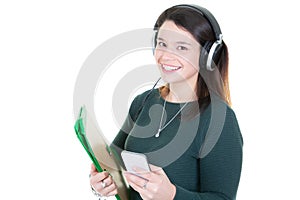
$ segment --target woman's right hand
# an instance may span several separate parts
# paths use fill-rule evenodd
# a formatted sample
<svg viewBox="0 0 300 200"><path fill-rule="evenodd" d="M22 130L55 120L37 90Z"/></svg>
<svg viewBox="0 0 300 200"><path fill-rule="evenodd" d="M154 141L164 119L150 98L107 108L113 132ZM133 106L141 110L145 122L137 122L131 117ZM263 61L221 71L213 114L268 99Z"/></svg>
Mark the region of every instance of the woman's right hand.
<svg viewBox="0 0 300 200"><path fill-rule="evenodd" d="M107 171L99 172L97 170L94 165L94 164L91 165L90 180L90 184L96 192L97 192L102 196L107 196L105 197L116 195L117 193L117 186L112 178Z"/></svg>

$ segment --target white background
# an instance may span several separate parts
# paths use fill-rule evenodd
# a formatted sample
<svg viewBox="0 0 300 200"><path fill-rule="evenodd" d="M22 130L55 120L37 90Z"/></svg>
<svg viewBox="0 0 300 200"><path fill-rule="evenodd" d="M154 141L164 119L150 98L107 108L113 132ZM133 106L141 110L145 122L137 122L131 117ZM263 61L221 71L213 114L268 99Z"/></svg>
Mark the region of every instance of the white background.
<svg viewBox="0 0 300 200"><path fill-rule="evenodd" d="M297 1L251 0L243 1L223 0L197 1L128 1L57 1L19 1L13 0L0 2L0 45L1 139L0 150L1 160L0 180L1 186L0 199L96 199L90 192L88 177L91 162L83 150L74 133L73 94L76 78L83 63L90 53L104 41L120 33L139 28L151 28L161 12L172 5L180 3L195 3L208 8L218 20L230 53L230 78L233 107L238 118L244 139L244 163L238 195L238 199L294 199L298 198L299 162L299 127L299 97L298 93L299 79L298 75L299 61L299 26L297 20L299 16Z"/></svg>

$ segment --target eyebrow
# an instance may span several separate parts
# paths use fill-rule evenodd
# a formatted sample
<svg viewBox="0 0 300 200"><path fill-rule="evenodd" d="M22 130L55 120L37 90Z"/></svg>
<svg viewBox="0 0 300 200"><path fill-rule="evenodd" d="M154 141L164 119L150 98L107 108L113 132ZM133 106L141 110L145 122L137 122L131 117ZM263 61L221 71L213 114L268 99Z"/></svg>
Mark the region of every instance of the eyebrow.
<svg viewBox="0 0 300 200"><path fill-rule="evenodd" d="M178 41L175 43L180 44L191 45L193 44L183 41ZM166 40L160 37L158 37L157 40L166 41Z"/></svg>

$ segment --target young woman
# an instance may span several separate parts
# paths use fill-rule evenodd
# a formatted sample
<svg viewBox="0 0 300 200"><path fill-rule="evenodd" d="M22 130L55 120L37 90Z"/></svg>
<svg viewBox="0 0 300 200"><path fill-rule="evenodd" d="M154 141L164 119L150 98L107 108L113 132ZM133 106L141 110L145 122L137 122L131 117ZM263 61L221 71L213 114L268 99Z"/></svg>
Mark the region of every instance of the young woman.
<svg viewBox="0 0 300 200"><path fill-rule="evenodd" d="M177 5L166 10L159 17L155 25L155 45L154 56L162 78L166 85L157 89L156 88L138 95L131 104L128 116L123 127L113 142L115 148L146 154L151 165L151 172L143 173L140 169L136 169L139 176L129 173L125 173L126 179L130 186L130 199L184 200L182 199L231 200L236 199L242 164L242 149L243 141L235 114L231 107L228 79L228 54L227 47L222 39L222 35L219 25L211 13L204 8L192 5ZM97 192L104 196L110 196L117 193L117 187L111 176L106 172L98 173L92 164L90 183Z"/></svg>

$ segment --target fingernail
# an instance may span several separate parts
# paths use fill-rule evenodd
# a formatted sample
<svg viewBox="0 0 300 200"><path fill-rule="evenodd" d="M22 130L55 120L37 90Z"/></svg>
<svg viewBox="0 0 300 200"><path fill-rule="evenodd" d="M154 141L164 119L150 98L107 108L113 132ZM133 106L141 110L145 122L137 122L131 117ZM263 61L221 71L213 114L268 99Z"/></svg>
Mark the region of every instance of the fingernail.
<svg viewBox="0 0 300 200"><path fill-rule="evenodd" d="M125 175L123 176L128 176L130 174L127 172L122 173Z"/></svg>
<svg viewBox="0 0 300 200"><path fill-rule="evenodd" d="M138 171L138 168L136 167L131 168L135 171Z"/></svg>

